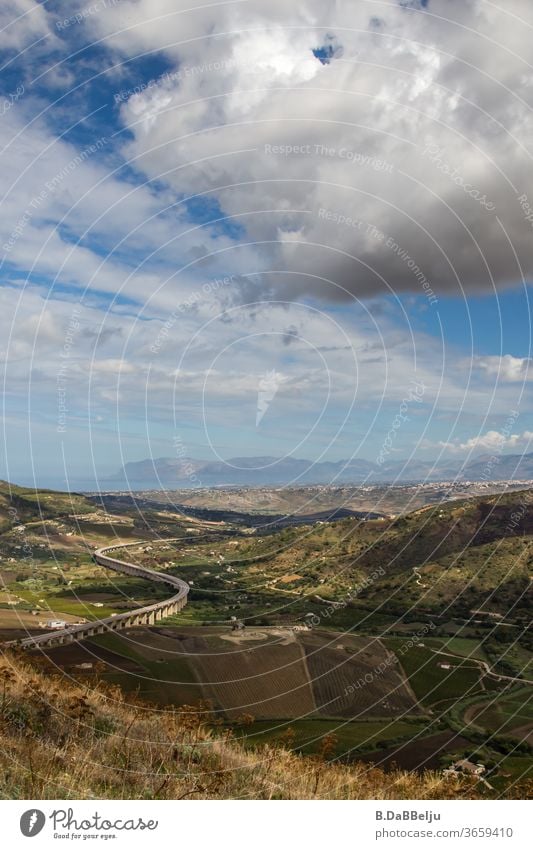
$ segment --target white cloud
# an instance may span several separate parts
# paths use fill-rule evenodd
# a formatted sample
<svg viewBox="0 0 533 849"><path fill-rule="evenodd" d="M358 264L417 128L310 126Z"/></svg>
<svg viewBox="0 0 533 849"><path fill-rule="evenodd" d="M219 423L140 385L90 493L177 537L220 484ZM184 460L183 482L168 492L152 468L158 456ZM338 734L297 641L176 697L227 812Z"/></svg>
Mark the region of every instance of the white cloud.
<svg viewBox="0 0 533 849"><path fill-rule="evenodd" d="M493 356L477 357L474 361L478 368L491 377L496 377L499 381L510 382L523 382L533 379L532 359L516 357L508 354L501 356Z"/></svg>
<svg viewBox="0 0 533 849"><path fill-rule="evenodd" d="M149 312L187 298L193 288L216 276L216 264L208 277L200 259L203 255L232 246L230 238L192 224L183 206L176 205L176 194L153 189L144 179L133 185L111 170L109 164L114 142L104 134L85 147L77 147L55 136L42 121L29 122L27 104L19 103L0 120L0 178L4 192L0 205L1 250L4 266L8 263L49 289L50 284L89 287L91 291L122 295L145 306ZM189 270L180 272L185 265L191 265Z"/></svg>
<svg viewBox="0 0 533 849"><path fill-rule="evenodd" d="M525 446L529 446L533 438L533 432L526 430L519 434L512 434L505 436L501 431L490 430L483 434L477 435L468 439L464 442L457 440L453 442L440 441L436 446L455 453L464 452L471 452L480 450L487 451L501 451L509 449L516 449ZM430 447L429 443L424 447Z"/></svg>
<svg viewBox="0 0 533 849"><path fill-rule="evenodd" d="M29 45L34 45L41 39L46 38L48 48L56 41L50 24L45 5L34 0L4 0L0 6L0 44L3 50L21 50Z"/></svg>

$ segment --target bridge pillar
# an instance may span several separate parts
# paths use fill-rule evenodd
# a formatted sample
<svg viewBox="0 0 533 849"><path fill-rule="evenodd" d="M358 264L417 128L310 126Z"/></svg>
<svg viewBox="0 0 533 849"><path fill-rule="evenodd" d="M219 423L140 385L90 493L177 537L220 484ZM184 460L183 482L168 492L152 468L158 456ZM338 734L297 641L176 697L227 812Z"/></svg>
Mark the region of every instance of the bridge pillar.
<svg viewBox="0 0 533 849"><path fill-rule="evenodd" d="M138 614L133 611L119 621L113 622L109 621L100 626L96 621L91 629L80 628L76 636L81 639L109 630L116 631L121 629L145 624L152 625L166 617L174 615L183 609L187 603L187 586L180 581L175 584L172 580L160 573L156 573L150 569L137 566L131 563L115 559L117 553L128 549L128 544L121 544L115 546L102 548L95 552L93 559L102 566L118 572L169 585L174 593L179 589L179 594L184 593L179 599L170 599L149 611ZM53 638L46 640L44 644L50 645ZM74 635L69 635L69 641L74 640ZM139 542L129 544L136 547ZM59 645L64 641L60 640Z"/></svg>

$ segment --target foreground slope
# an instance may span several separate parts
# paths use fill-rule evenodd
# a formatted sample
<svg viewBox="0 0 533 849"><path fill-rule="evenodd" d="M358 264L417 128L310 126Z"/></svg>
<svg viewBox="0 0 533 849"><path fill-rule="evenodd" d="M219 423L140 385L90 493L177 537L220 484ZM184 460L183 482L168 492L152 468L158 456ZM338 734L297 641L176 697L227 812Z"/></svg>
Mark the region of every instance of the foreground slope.
<svg viewBox="0 0 533 849"><path fill-rule="evenodd" d="M142 703L126 703L119 689L97 684L90 689L72 680L44 672L12 653L5 653L0 662L1 695L0 706L1 798L156 798L160 799L201 798L206 799L229 798L418 799L477 798L480 791L472 781L431 772L414 774L398 771L386 774L364 763L349 767L325 763L324 758L303 758L280 749L266 747L257 752L245 751L230 733L210 729L210 708L157 711ZM528 787L516 784L511 793L518 798L528 794Z"/></svg>

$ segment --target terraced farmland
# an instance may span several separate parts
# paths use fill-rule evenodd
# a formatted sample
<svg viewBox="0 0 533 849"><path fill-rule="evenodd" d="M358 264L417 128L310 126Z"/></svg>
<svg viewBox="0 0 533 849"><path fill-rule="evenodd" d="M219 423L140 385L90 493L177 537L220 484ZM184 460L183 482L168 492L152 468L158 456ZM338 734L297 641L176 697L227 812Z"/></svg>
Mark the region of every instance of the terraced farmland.
<svg viewBox="0 0 533 849"><path fill-rule="evenodd" d="M357 719L369 714L373 716L398 716L418 710L416 699L396 659L378 639L345 635L332 641L331 634L325 635L315 633L302 635L301 640L305 648L308 666L318 711L322 715Z"/></svg>
<svg viewBox="0 0 533 849"><path fill-rule="evenodd" d="M119 634L102 635L91 641L93 652L98 644L123 657L127 663L113 663L105 675L130 690L133 681L127 662L135 661L137 672L136 684L145 697L160 704L189 704L202 698L212 701L216 711L230 722L247 713L258 720L330 717L353 719L371 716L397 720L407 714L420 715L421 711L394 656L377 639L324 632L294 632L287 629L267 628L235 635L227 628L162 627L135 629ZM69 660L71 664L87 658L80 647ZM63 656L55 649L49 653L56 662L64 662ZM94 655L106 661L98 649Z"/></svg>
<svg viewBox="0 0 533 849"><path fill-rule="evenodd" d="M281 717L297 717L312 714L315 710L313 694L307 675L301 646L296 642L287 644L269 643L253 646L228 645L215 651L209 641L198 637L185 641L184 652L194 655L194 667L203 683L204 694L222 708L228 719L235 719L246 713L262 719Z"/></svg>

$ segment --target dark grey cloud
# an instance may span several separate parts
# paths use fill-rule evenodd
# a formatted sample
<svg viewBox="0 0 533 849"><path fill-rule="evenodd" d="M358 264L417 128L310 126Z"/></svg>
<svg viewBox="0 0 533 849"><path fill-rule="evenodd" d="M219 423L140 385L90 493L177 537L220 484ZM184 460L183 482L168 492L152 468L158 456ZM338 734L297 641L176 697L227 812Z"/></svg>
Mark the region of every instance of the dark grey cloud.
<svg viewBox="0 0 533 849"><path fill-rule="evenodd" d="M284 332L282 339L284 346L289 346L293 343L301 338L296 326L292 325Z"/></svg>
<svg viewBox="0 0 533 849"><path fill-rule="evenodd" d="M123 337L124 330L121 326L116 325L116 326L101 328L85 327L80 330L80 336L91 341L94 341L97 348L105 345L109 342Z"/></svg>
<svg viewBox="0 0 533 849"><path fill-rule="evenodd" d="M518 284L533 273L533 169L531 165L533 66L529 63L533 8L526 0L511 0L502 7L480 0L389 3L377 12L371 4L340 0L305 0L296 6L262 0L212 6L185 14L185 1L171 4L181 39L169 44L169 0L128 2L89 22L115 49L132 56L141 49L162 50L177 68L190 70L136 95L122 105L122 117L134 136L127 152L138 157L137 164L153 179L168 171L170 184L180 192L206 192L241 229L247 250L232 258L243 274L262 275L263 295L296 299L304 294L335 300L409 291L427 296L429 305L448 294L493 292ZM131 17L132 28L115 34L125 9ZM245 300L251 293L242 279L237 285ZM241 268L244 255L250 267Z"/></svg>

